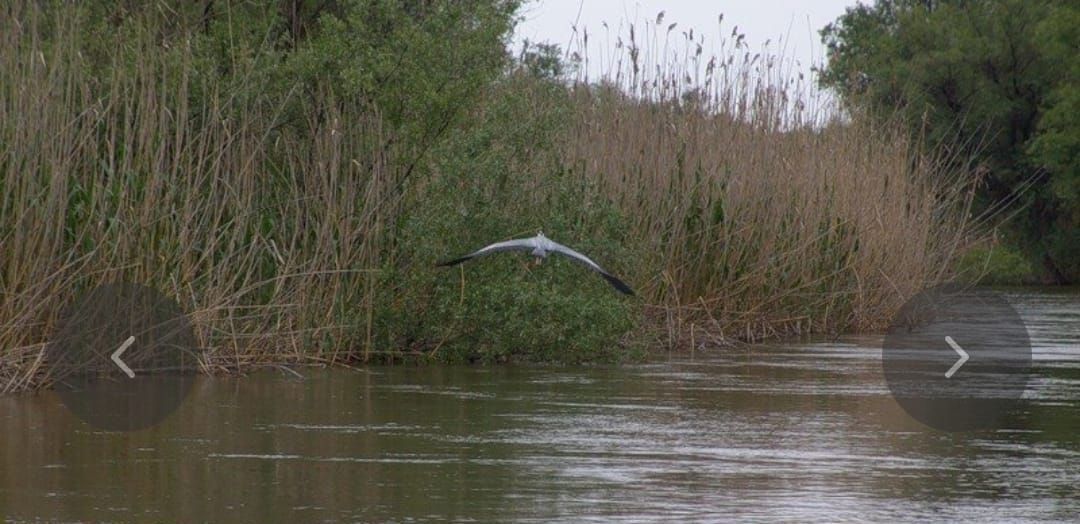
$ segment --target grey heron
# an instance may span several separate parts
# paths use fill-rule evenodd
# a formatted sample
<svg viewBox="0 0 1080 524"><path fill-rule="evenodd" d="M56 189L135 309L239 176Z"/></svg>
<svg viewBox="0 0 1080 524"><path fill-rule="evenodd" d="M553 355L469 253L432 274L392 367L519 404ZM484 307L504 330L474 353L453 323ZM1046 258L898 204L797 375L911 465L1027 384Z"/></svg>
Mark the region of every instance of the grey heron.
<svg viewBox="0 0 1080 524"><path fill-rule="evenodd" d="M480 256L503 251L528 251L539 260L546 258L549 253L558 253L586 266L599 274L617 290L628 295L634 295L633 289L586 256L568 247L548 239L541 231L535 237L517 239L494 243L462 257L438 263L439 267L452 266Z"/></svg>

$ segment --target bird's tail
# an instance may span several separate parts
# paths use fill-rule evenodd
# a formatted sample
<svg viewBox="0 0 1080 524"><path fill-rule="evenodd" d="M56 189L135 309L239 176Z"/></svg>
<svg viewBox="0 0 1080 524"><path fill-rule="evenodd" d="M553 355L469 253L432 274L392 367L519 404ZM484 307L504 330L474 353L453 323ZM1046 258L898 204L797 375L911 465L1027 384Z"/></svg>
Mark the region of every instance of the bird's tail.
<svg viewBox="0 0 1080 524"><path fill-rule="evenodd" d="M614 287L619 291L627 295L635 296L634 292L629 286L619 279L609 274L601 273L602 276Z"/></svg>
<svg viewBox="0 0 1080 524"><path fill-rule="evenodd" d="M462 257L450 260L440 262L436 263L436 267L445 267L457 265L470 259L471 257L465 256L467 257Z"/></svg>

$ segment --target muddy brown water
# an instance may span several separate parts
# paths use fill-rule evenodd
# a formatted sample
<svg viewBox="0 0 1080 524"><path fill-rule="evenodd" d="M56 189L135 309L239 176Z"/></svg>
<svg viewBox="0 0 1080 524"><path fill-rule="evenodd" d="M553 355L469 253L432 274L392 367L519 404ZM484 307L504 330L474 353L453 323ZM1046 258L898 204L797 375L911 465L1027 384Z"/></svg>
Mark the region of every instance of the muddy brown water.
<svg viewBox="0 0 1080 524"><path fill-rule="evenodd" d="M848 337L835 341L786 343L672 358L648 364L597 368L503 367L375 367L359 371L301 369L303 380L273 370L239 378L200 378L188 400L163 424L130 434L98 431L71 415L52 392L0 397L0 515L11 521L217 522L326 521L429 522L667 521L1055 521L1080 519L1080 289L1010 290L1007 295L1023 316L1034 345L1035 372L1022 409L1009 416L1004 427L991 431L945 433L923 426L906 415L889 395L881 369L880 337Z"/></svg>

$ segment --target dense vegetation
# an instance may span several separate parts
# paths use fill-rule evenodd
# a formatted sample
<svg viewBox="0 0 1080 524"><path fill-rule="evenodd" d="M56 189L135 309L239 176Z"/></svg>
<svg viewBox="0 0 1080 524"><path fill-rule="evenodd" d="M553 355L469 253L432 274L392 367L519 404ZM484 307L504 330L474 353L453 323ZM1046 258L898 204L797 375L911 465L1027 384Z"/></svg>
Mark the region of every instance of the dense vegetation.
<svg viewBox="0 0 1080 524"><path fill-rule="evenodd" d="M208 372L276 362L341 363L396 360L610 362L655 348L715 345L776 335L880 328L898 304L926 283L940 280L970 237L964 220L971 185L946 154L923 154L899 126L856 116L839 123L806 103L805 83L783 75L783 61L750 53L740 35L724 41L725 56L703 56L704 36L674 36L658 19L621 36L606 77L588 82L567 76L578 69L552 46L534 46L513 57L505 50L518 4L504 0L394 0L53 3L11 2L0 13L0 211L0 391L40 386L51 379L42 350L64 306L95 285L121 279L147 283L176 298L192 316ZM542 231L593 255L639 290L639 299L626 299L574 264L557 259L533 269L514 256L493 257L444 271L432 263L491 241Z"/></svg>
<svg viewBox="0 0 1080 524"><path fill-rule="evenodd" d="M821 78L823 85L838 89L850 108L890 117L900 109L914 134L925 137L931 147L948 147L958 151L957 158L967 161L974 156L983 179L976 208L996 224L1003 222L1009 243L1019 248L1034 268L1041 268L1042 279L1055 282L1080 282L1080 57L1080 3L1049 0L877 0L871 5L859 4L821 32L829 51L829 63ZM998 259L999 273L1015 274L1023 262L1014 254Z"/></svg>

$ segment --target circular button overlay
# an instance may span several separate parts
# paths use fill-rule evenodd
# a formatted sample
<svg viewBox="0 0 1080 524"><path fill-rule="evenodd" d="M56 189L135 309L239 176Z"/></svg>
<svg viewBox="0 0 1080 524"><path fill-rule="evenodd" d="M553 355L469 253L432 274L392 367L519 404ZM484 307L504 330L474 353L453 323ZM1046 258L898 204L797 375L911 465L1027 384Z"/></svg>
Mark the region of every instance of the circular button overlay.
<svg viewBox="0 0 1080 524"><path fill-rule="evenodd" d="M923 424L942 431L960 431L999 428L1006 415L1018 405L1030 379L1032 358L1029 336L1020 316L1000 294L984 289L944 285L922 291L906 303L895 316L884 340L882 357L885 379L892 395L908 414Z"/></svg>
<svg viewBox="0 0 1080 524"><path fill-rule="evenodd" d="M146 286L129 283L112 283L96 288L63 310L57 331L45 348L55 389L66 406L78 417L96 428L113 431L129 431L147 428L162 421L182 403L192 388L198 368L196 337L188 319L175 301Z"/></svg>

